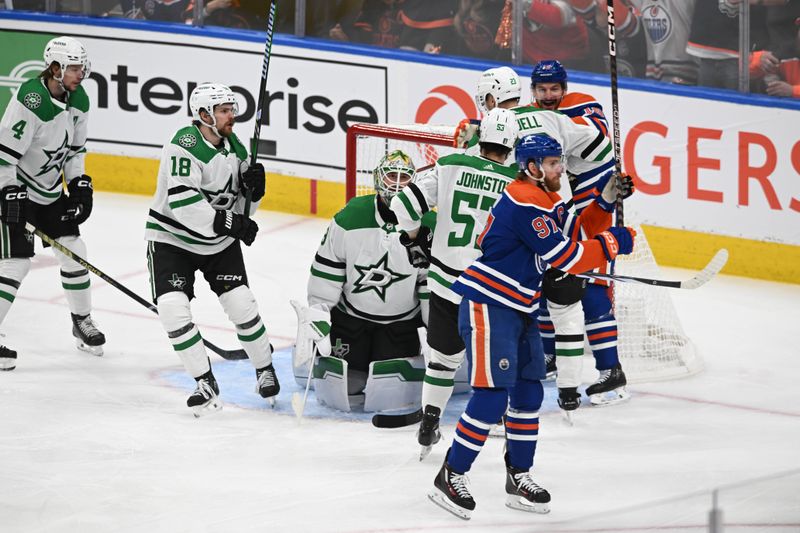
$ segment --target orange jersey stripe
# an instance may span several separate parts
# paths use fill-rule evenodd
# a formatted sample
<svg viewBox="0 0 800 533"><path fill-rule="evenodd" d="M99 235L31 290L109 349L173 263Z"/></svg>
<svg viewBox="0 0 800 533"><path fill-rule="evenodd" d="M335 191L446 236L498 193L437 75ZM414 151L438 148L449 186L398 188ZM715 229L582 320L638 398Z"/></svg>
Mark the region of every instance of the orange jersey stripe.
<svg viewBox="0 0 800 533"><path fill-rule="evenodd" d="M565 263L568 259L572 258L572 255L577 245L576 241L572 241L569 246L566 252L564 252L560 259L556 261L550 263L554 268L558 268Z"/></svg>
<svg viewBox="0 0 800 533"><path fill-rule="evenodd" d="M546 324L540 323L539 325L539 329L542 330L554 331L554 329L555 329L553 324Z"/></svg>
<svg viewBox="0 0 800 533"><path fill-rule="evenodd" d="M610 331L593 334L588 336L589 341L601 339L609 337L613 337L617 335L617 330L612 330L614 331Z"/></svg>
<svg viewBox="0 0 800 533"><path fill-rule="evenodd" d="M475 376L473 386L478 387L488 387L489 385L485 369L485 358L489 355L485 353L485 328L482 305L471 302L475 327L473 334L474 349L473 352L473 365Z"/></svg>
<svg viewBox="0 0 800 533"><path fill-rule="evenodd" d="M580 241L584 249L583 254L579 261L566 271L570 273L577 274L590 271L600 267L606 264L607 259L600 242L595 239Z"/></svg>
<svg viewBox="0 0 800 533"><path fill-rule="evenodd" d="M539 423L524 423L512 422L506 421L506 427L511 429L526 430L539 430Z"/></svg>
<svg viewBox="0 0 800 533"><path fill-rule="evenodd" d="M475 432L467 428L459 421L457 425L457 430L465 434L470 437L482 442L487 439L487 435L482 435Z"/></svg>
<svg viewBox="0 0 800 533"><path fill-rule="evenodd" d="M468 267L465 272L498 290L527 305L529 305L533 302L533 298L527 298L517 292L494 281L473 269Z"/></svg>

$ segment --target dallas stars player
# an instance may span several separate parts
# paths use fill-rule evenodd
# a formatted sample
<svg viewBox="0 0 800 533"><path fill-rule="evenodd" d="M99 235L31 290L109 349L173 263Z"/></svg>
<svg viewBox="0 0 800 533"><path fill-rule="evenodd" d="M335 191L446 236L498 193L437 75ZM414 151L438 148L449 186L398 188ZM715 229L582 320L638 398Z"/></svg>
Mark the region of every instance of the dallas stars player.
<svg viewBox="0 0 800 533"><path fill-rule="evenodd" d="M318 351L325 356L333 343L333 355L346 361L348 394L358 394L367 385L366 409L371 400L372 388L366 380L371 362L417 357L421 349L418 330L426 322L428 293L425 283L427 270L410 265L405 248L401 245L396 216L389 208L392 198L414 181L416 176L415 166L406 154L398 150L384 155L373 173L376 194L355 197L334 217L315 256L308 285L308 319L304 320L300 312L298 340L310 337L317 341L328 340L317 330L302 331L322 322L330 322L330 343L317 342ZM318 386L317 393L332 397L322 401L336 407L340 402ZM381 406L371 410L391 409L392 397ZM420 396L418 387L412 402ZM393 399L400 402L398 392Z"/></svg>
<svg viewBox="0 0 800 533"><path fill-rule="evenodd" d="M234 93L224 85L208 83L194 88L189 101L194 121L191 125L178 130L162 150L156 193L146 224L146 234L151 286L163 327L186 369L196 379L197 387L186 402L197 417L222 408L217 384L198 328L193 322L190 307L196 271L201 271L237 330L238 338L256 370L257 392L272 403L280 388L272 363L272 349L253 294L249 288L239 240L251 246L259 229L251 218L265 192L265 172L260 164L246 168L247 151L232 130L238 109ZM253 200L249 213L243 214L246 190L250 190Z"/></svg>
<svg viewBox="0 0 800 533"><path fill-rule="evenodd" d="M22 84L7 108L0 123L0 323L4 319L30 266L30 259L34 254L33 235L26 231L25 224L29 222L81 256L86 257L86 245L80 237L79 225L87 220L92 210L92 179L83 172L89 100L81 84L91 70L85 47L72 37L59 37L50 41L44 50L45 70L37 77ZM91 318L91 300L89 272L80 265L58 251L53 251L60 265L62 284L72 316L73 332L79 349L102 356L105 338ZM13 370L16 365L16 351L0 345L0 370ZM64 195L63 180L67 185L68 196Z"/></svg>
<svg viewBox="0 0 800 533"><path fill-rule="evenodd" d="M433 171L398 194L391 204L406 238L410 256L421 265L426 261L425 243L428 238L426 228L420 229L420 217L434 207L438 205L437 227L430 250L429 288L431 292L428 340L431 352L424 380L422 393L423 417L417 440L422 447L421 460L441 437L438 428L439 418L453 390L455 373L465 358L465 346L458 330L458 306L462 298L450 289L453 282L481 253L476 240L486 224L490 209L501 196L506 186L515 180L516 168L503 166L516 142L518 130L513 111L497 107L490 111L482 122L479 139L480 155L452 154L439 159Z"/></svg>

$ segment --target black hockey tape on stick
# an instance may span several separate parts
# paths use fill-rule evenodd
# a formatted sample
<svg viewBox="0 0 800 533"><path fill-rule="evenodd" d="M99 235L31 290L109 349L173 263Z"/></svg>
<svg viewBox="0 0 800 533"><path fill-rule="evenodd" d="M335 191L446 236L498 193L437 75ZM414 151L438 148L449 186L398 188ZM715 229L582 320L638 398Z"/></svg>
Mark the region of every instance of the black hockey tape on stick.
<svg viewBox="0 0 800 533"><path fill-rule="evenodd" d="M421 408L411 413L403 414L377 414L373 416L372 421L373 426L380 428L397 428L409 426L421 422L423 413Z"/></svg>
<svg viewBox="0 0 800 533"><path fill-rule="evenodd" d="M622 176L621 159L621 149L619 115L618 80L616 49L616 31L614 5L614 0L607 0L608 16L608 38L609 60L610 79L612 110L612 115L613 135L612 139L615 162L615 176L617 187L616 212L616 224L619 228L624 226L624 218L621 176Z"/></svg>
<svg viewBox="0 0 800 533"><path fill-rule="evenodd" d="M723 268L727 261L729 255L727 249L720 249L706 266L693 277L688 280L682 281L676 281L662 280L629 276L600 274L591 272L580 274L577 276L592 279L598 279L629 283L637 283L652 286L683 289L696 289L707 283Z"/></svg>
<svg viewBox="0 0 800 533"><path fill-rule="evenodd" d="M37 235L40 239L81 265L86 269L122 292L154 313L158 314L157 307L112 278L80 256L51 237L41 231L30 223L26 223L26 230L30 233ZM224 350L203 338L203 343L211 350L225 359L230 360L246 359L247 355L245 351L241 349L237 350Z"/></svg>

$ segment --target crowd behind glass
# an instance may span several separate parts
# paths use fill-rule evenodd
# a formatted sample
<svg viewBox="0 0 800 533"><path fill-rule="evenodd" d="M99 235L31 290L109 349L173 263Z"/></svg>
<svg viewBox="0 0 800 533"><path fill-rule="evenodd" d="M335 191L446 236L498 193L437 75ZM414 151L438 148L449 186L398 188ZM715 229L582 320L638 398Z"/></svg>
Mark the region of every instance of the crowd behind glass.
<svg viewBox="0 0 800 533"><path fill-rule="evenodd" d="M279 0L277 31L302 36L440 54L470 57L519 64L533 64L543 59L557 58L569 69L601 73L608 72L607 0L328 0ZM623 76L652 79L671 84L737 89L779 97L800 98L800 0L615 0L618 73ZM267 1L263 0L0 0L0 6L9 9L163 21L264 31Z"/></svg>

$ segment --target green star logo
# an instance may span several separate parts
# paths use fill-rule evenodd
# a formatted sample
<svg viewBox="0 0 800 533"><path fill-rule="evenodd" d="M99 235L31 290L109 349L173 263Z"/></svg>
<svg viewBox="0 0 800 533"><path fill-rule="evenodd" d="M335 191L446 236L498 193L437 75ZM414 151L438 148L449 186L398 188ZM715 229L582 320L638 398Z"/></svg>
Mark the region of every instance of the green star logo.
<svg viewBox="0 0 800 533"><path fill-rule="evenodd" d="M69 149L68 144L68 135L65 131L65 136L61 145L54 150L48 150L44 149L43 151L48 158L48 161L40 168L40 172L36 175L40 176L53 170L60 171L65 161Z"/></svg>
<svg viewBox="0 0 800 533"><path fill-rule="evenodd" d="M372 290L385 302L385 297L387 289L393 284L408 278L411 274L400 274L390 269L388 265L388 251L375 264L366 266L354 265L360 276L355 282L353 292L356 293L361 293Z"/></svg>
<svg viewBox="0 0 800 533"><path fill-rule="evenodd" d="M237 195L233 193L233 175L230 174L224 186L220 189L216 191L201 189L202 193L211 206L218 210L225 210L229 209L234 205Z"/></svg>

